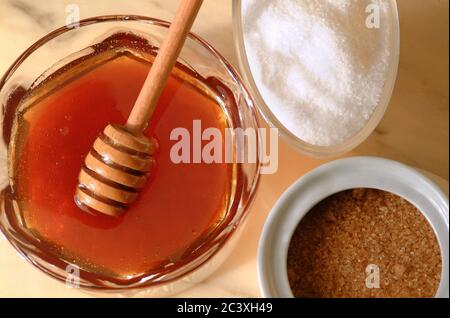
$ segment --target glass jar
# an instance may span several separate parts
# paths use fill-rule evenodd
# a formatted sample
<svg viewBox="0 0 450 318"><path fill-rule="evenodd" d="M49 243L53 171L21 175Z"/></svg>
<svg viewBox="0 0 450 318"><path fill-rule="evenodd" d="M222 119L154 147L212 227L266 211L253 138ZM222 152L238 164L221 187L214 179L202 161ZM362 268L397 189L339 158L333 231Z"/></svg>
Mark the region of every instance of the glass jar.
<svg viewBox="0 0 450 318"><path fill-rule="evenodd" d="M394 88L396 80L400 54L400 29L397 5L395 0L390 0L389 5L390 9L388 18L392 26L392 36L390 36L390 46L392 50L389 60L389 65L382 93L378 102L370 118L360 131L342 143L336 145L326 146L321 146L308 143L299 138L281 123L273 113L270 106L265 101L257 86L256 82L253 76L247 54L244 38L242 8L241 4L243 0L233 0L233 33L237 56L241 73L244 79L256 101L259 110L264 118L270 126L278 128L281 137L293 148L306 155L319 158L335 157L346 153L354 149L369 137L381 121L388 107Z"/></svg>
<svg viewBox="0 0 450 318"><path fill-rule="evenodd" d="M39 84L53 73L49 71L68 64L74 57L79 58L85 54L89 54L89 50L83 50L119 31L130 31L144 34L152 46L159 47L166 34L170 24L160 20L139 16L113 15L92 18L80 21L79 25L65 26L50 33L27 49L12 65L0 81L0 102L2 106L1 158L0 229L4 236L26 260L42 271L63 282L67 279L67 269L72 264L65 259L48 253L40 247L38 239L28 233L20 212L11 195L12 184L10 154L11 123L17 115L17 108L24 93ZM136 282L118 281L106 275L96 276L80 267L80 287L93 291L120 293L138 292L149 296L164 296L178 292L202 280L214 271L223 261L231 249L254 196L258 184L260 164L258 158L256 163L237 163L235 189L224 218L204 243L183 259L183 265L172 271L166 271L159 274L142 277ZM205 78L214 77L221 81L231 92L235 102L225 106L233 128L254 128L257 134L258 123L254 103L236 71L212 46L194 34L190 34L179 57L178 62Z"/></svg>

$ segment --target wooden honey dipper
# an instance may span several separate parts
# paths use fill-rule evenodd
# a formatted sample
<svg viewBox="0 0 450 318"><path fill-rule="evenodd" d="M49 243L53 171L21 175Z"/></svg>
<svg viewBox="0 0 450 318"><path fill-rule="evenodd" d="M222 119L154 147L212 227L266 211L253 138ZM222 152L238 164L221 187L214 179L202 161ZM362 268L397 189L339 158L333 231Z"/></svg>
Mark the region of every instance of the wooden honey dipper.
<svg viewBox="0 0 450 318"><path fill-rule="evenodd" d="M203 0L182 0L165 39L156 57L125 125L121 126L112 124L108 125L94 143L93 148L87 155L83 166L79 174L75 197L75 203L83 209L87 207L104 214L112 216L117 216L123 213L132 202L137 198L138 192L145 184L153 163L152 157L157 146L156 141L146 138L143 133L151 117L186 39L188 33L200 8Z"/></svg>

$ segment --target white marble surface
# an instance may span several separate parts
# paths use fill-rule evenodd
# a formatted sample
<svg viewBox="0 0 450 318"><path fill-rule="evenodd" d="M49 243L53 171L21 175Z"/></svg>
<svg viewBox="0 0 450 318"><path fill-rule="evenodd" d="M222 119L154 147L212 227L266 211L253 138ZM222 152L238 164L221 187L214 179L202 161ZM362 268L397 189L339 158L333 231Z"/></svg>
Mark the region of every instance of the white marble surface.
<svg viewBox="0 0 450 318"><path fill-rule="evenodd" d="M398 0L401 23L401 56L398 79L390 107L384 119L373 135L350 155L376 155L397 160L430 172L440 177L440 182L444 184L449 175L448 66L448 10L449 2L440 0ZM195 297L240 297L259 296L256 274L256 252L258 237L268 212L280 194L297 178L324 161L302 156L285 144L280 143L279 171L275 175L263 176L255 202L237 247L229 259L211 278L180 295ZM105 0L48 0L44 1L24 0L0 0L0 74L4 73L7 68L23 50L51 30L63 25L66 19L66 4L75 3L79 5L82 18L108 14L137 14L172 19L178 0L139 0L127 1ZM0 239L0 296L63 297L80 297L89 296L77 290L70 289L35 270L18 256L4 239ZM221 52L233 65L237 65L232 33L231 0L206 0L192 31L203 37Z"/></svg>

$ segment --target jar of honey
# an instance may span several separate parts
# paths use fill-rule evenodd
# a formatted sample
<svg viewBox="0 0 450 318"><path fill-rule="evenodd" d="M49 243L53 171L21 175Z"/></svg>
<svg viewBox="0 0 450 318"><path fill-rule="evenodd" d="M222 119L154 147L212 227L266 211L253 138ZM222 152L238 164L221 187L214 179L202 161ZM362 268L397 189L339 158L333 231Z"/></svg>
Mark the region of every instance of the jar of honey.
<svg viewBox="0 0 450 318"><path fill-rule="evenodd" d="M89 289L118 292L141 290L148 295L158 296L176 292L206 277L225 259L256 190L259 176L259 162L250 163L189 161L176 163L170 155L176 141L171 137L173 130L182 129L195 136L194 125L200 122L203 128L215 128L225 140L226 129L253 128L257 134L258 123L252 100L236 72L218 52L203 40L192 34L188 38L145 133L159 141L149 180L127 212L117 218L83 211L74 202L74 193L80 168L95 139L108 123L123 124L127 118L169 25L161 20L134 16L105 16L81 21L79 25L60 28L37 42L21 55L0 81L0 102L2 106L1 192L0 229L9 241L24 258L41 270L62 281L76 268L80 286ZM206 140L193 141L188 156L195 156L195 145L202 147Z"/></svg>

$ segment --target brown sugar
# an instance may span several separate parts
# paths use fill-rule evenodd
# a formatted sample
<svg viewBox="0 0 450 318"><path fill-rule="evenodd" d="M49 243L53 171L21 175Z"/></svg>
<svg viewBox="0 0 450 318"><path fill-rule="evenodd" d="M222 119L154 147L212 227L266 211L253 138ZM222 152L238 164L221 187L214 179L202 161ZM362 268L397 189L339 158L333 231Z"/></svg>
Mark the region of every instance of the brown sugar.
<svg viewBox="0 0 450 318"><path fill-rule="evenodd" d="M306 215L297 228L291 240L287 263L288 277L294 297L349 297L353 298L394 297L433 297L439 285L441 272L441 257L439 245L433 230L422 213L409 202L391 193L373 189L352 189L335 194L320 202Z"/></svg>

